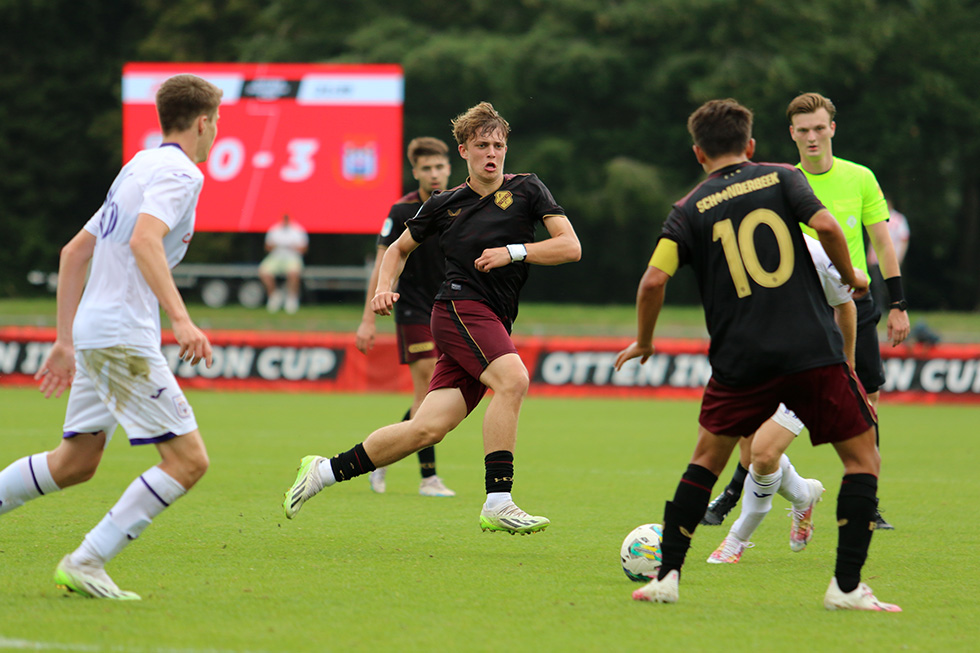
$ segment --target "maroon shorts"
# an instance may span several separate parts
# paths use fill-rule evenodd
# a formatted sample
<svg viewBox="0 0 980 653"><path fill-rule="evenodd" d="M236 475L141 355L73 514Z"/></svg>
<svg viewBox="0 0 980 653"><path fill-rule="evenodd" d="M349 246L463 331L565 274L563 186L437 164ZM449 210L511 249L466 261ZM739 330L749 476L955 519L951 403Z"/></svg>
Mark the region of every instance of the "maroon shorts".
<svg viewBox="0 0 980 653"><path fill-rule="evenodd" d="M429 391L447 387L457 388L462 392L469 414L478 404L488 388L478 380L486 368L493 360L505 354L518 353L508 332L499 317L483 302L472 300L456 300L452 301L436 301L431 316L431 331L441 355L438 360L429 386Z"/></svg>
<svg viewBox="0 0 980 653"><path fill-rule="evenodd" d="M776 411L780 402L785 403L809 429L811 442L815 445L843 441L865 432L876 423L876 415L860 383L845 363L840 363L777 377L760 385L745 387L729 387L710 379L704 391L699 422L703 428L716 435L750 436Z"/></svg>
<svg viewBox="0 0 980 653"><path fill-rule="evenodd" d="M400 363L409 364L421 359L439 358L439 350L434 341L430 326L426 324L396 324L396 334Z"/></svg>

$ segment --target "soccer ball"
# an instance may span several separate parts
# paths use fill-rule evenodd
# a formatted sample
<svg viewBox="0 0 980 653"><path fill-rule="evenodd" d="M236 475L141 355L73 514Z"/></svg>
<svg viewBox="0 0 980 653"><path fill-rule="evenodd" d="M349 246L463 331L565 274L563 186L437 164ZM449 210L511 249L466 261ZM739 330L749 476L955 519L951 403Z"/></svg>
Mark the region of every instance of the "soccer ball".
<svg viewBox="0 0 980 653"><path fill-rule="evenodd" d="M637 527L626 536L621 548L621 559L623 571L631 580L639 582L647 582L655 578L662 562L661 542L663 531L661 524L645 524Z"/></svg>

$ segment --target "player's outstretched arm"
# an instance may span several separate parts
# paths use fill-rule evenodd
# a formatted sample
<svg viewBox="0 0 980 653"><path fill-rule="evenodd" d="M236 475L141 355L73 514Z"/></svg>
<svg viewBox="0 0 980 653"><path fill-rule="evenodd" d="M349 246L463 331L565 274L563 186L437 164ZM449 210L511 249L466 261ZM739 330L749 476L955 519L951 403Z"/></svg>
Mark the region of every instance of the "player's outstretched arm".
<svg viewBox="0 0 980 653"><path fill-rule="evenodd" d="M371 301L371 306L374 313L378 315L391 315L394 304L399 299L399 294L393 290L403 270L408 257L420 244L412 238L410 231L406 229L396 241L385 252L382 260L375 294Z"/></svg>
<svg viewBox="0 0 980 653"><path fill-rule="evenodd" d="M665 294L665 289L670 277L666 272L650 264L646 270L640 282L637 292L637 339L617 355L614 368L618 371L629 360L639 357L641 364L645 363L654 352L652 341L656 323L663 306Z"/></svg>
<svg viewBox="0 0 980 653"><path fill-rule="evenodd" d="M149 214L140 213L129 244L141 273L168 316L177 342L180 347L179 356L193 365L202 360L210 367L212 363L212 349L208 338L192 321L175 283L167 261L162 238L171 230L164 222Z"/></svg>
<svg viewBox="0 0 980 653"><path fill-rule="evenodd" d="M57 293L57 333L56 340L34 378L40 381L39 390L48 398L53 395L58 397L71 385L75 371L74 351L72 336L72 327L84 287L87 267L92 257L97 238L83 228L61 249Z"/></svg>
<svg viewBox="0 0 980 653"><path fill-rule="evenodd" d="M375 313L372 308L372 299L376 293L382 260L388 247L378 246L375 262L367 284L365 295L365 305L362 314L362 319L356 331L355 338L355 345L358 350L365 354L373 347L376 331Z"/></svg>

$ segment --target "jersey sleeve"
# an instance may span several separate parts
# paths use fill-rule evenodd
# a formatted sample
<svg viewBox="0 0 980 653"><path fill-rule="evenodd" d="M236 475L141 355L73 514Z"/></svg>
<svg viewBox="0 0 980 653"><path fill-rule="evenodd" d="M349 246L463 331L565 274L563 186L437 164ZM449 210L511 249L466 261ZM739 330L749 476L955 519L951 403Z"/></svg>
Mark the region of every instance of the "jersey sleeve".
<svg viewBox="0 0 980 653"><path fill-rule="evenodd" d="M85 224L83 228L94 236L98 236L100 232L99 227L105 204L103 204L90 218Z"/></svg>
<svg viewBox="0 0 980 653"><path fill-rule="evenodd" d="M861 186L862 202L862 224L866 226L888 220L889 212L886 201L874 174L870 169L862 168Z"/></svg>
<svg viewBox="0 0 980 653"><path fill-rule="evenodd" d="M807 225L810 219L819 211L825 208L824 204L819 200L813 191L802 170L792 168L780 171L780 177L785 189L785 195L794 214L797 222ZM787 219L787 223L794 220Z"/></svg>
<svg viewBox="0 0 980 653"><path fill-rule="evenodd" d="M404 228L410 232L412 239L420 244L440 227L436 216L438 208L444 205L442 200L447 194L432 195L421 207L415 215L404 223Z"/></svg>
<svg viewBox="0 0 980 653"><path fill-rule="evenodd" d="M537 220L542 220L547 216L565 216L564 208L557 204L550 191L536 175L532 175L530 180L532 189L530 196L531 204L530 208L532 216Z"/></svg>
<svg viewBox="0 0 980 653"><path fill-rule="evenodd" d="M171 228L175 226L193 202L201 185L200 181L183 171L175 169L165 169L154 177L144 192L143 199L139 212L149 214L161 220Z"/></svg>
<svg viewBox="0 0 980 653"><path fill-rule="evenodd" d="M380 247L387 247L394 243L401 235L404 231L406 227L406 220L412 216L406 216L406 205L400 204L395 204L391 208L383 224L377 239L377 245Z"/></svg>
<svg viewBox="0 0 980 653"><path fill-rule="evenodd" d="M688 222L679 208L675 205L664 224L655 252L660 248L660 241L666 239L675 243L676 247L671 253L672 257L676 257L676 269L691 262L690 245L693 241L693 236Z"/></svg>

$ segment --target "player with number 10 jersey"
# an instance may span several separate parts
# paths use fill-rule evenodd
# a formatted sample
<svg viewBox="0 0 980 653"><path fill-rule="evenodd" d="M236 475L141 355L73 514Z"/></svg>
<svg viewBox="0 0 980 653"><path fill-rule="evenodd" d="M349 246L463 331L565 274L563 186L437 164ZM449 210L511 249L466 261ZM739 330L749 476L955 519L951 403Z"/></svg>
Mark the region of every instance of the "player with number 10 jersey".
<svg viewBox="0 0 980 653"><path fill-rule="evenodd" d="M711 338L709 357L714 378L728 386L752 385L771 378L845 361L842 337L834 322L833 312L824 299L820 282L799 226L823 208L800 172L788 165L746 162L718 169L674 206L663 228L662 236L676 243L679 265L691 264L701 290L707 328ZM751 193L750 212L743 214L747 204L737 199ZM752 292L755 284L764 288L763 292Z"/></svg>

